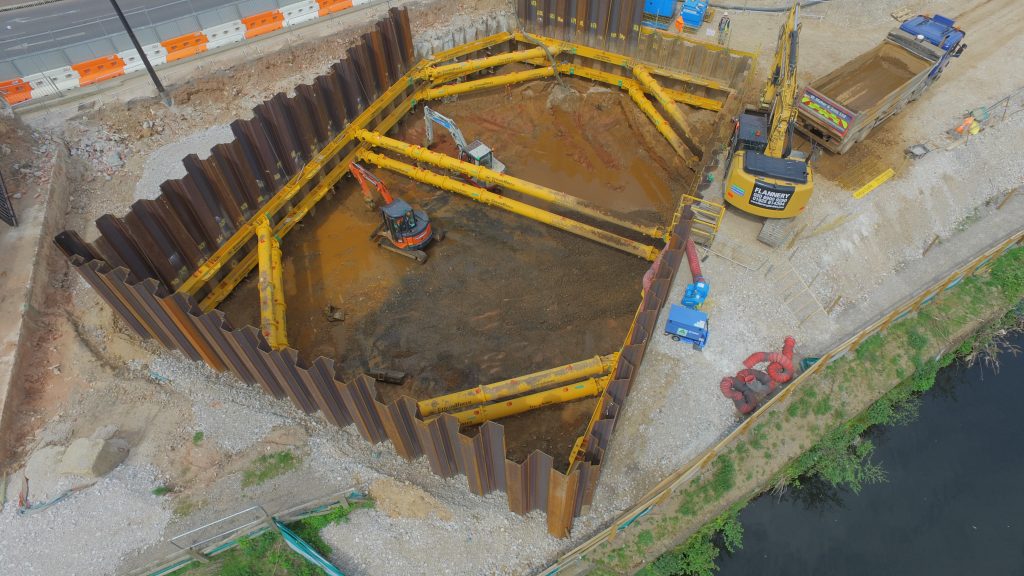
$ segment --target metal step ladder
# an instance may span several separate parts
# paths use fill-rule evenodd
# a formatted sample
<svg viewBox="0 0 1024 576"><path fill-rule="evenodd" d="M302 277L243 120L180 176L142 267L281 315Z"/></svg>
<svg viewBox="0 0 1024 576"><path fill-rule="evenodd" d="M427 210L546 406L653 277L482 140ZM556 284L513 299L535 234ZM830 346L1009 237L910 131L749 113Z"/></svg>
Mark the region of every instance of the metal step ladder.
<svg viewBox="0 0 1024 576"><path fill-rule="evenodd" d="M681 206L689 206L692 210L694 215L691 232L694 242L705 247L711 246L720 227L725 211L724 205L689 195L682 195Z"/></svg>

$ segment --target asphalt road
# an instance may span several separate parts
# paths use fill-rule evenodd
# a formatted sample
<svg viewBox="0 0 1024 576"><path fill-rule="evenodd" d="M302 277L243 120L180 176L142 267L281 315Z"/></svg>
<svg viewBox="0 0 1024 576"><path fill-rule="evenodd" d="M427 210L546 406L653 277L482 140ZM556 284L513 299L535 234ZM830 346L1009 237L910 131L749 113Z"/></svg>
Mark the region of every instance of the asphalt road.
<svg viewBox="0 0 1024 576"><path fill-rule="evenodd" d="M63 47L120 33L123 29L108 0L64 0L56 2L0 13L0 61ZM120 0L119 4L133 28L154 25L170 21L188 14L222 6L236 4L238 0L159 0L155 2L143 0ZM147 43L146 37L140 37L140 42Z"/></svg>

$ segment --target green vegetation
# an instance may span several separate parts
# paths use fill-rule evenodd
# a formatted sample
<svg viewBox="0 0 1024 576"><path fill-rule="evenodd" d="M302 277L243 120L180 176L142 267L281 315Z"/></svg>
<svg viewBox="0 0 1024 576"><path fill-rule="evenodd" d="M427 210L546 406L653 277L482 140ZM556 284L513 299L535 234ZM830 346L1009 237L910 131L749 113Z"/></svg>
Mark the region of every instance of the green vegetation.
<svg viewBox="0 0 1024 576"><path fill-rule="evenodd" d="M321 570L290 549L277 531L267 531L250 538L240 538L237 546L217 555L207 564L192 563L173 573L177 576L187 573L192 576L218 575L225 576L323 576ZM356 509L373 507L373 501L353 502L349 507L338 507L324 514L305 518L286 525L325 557L329 557L333 551L320 535L320 531L328 525L346 521L350 513Z"/></svg>
<svg viewBox="0 0 1024 576"><path fill-rule="evenodd" d="M244 471L241 486L245 488L259 485L271 479L297 468L301 461L289 450L259 456L248 469Z"/></svg>
<svg viewBox="0 0 1024 576"><path fill-rule="evenodd" d="M704 526L688 539L683 545L673 552L663 555L643 568L638 574L645 576L670 576L681 574L700 576L711 576L717 569L716 561L720 553L720 547L714 541L716 535L720 534L723 547L731 553L742 548L743 528L738 518L739 511L745 506L746 502L740 502Z"/></svg>
<svg viewBox="0 0 1024 576"><path fill-rule="evenodd" d="M204 432L201 430L195 432L192 438L192 443L197 446L203 441L204 437Z"/></svg>
<svg viewBox="0 0 1024 576"><path fill-rule="evenodd" d="M195 500L187 496L179 496L175 504L173 511L174 515L180 517L186 517L192 514L196 510L200 508L206 504L205 500Z"/></svg>
<svg viewBox="0 0 1024 576"><path fill-rule="evenodd" d="M153 489L151 492L154 496L163 496L167 494L172 492L173 490L172 488L166 485L162 485Z"/></svg>
<svg viewBox="0 0 1024 576"><path fill-rule="evenodd" d="M920 394L934 386L936 373L959 356L970 362L983 358L993 363L1008 333L1024 328L1024 248L1016 248L993 260L987 274L969 277L915 314L864 340L853 354L834 362L818 374L833 387L831 393L820 394L810 386L794 393L782 418L792 426L799 420L806 430L816 433L834 427L775 476L775 486L798 485L802 479L815 476L858 493L864 485L885 480L885 470L870 460L875 446L862 435L870 426L909 423L917 417ZM650 562L640 573L649 576L712 575L720 550L715 539L719 534L723 546L730 552L741 546L742 529L736 517L747 501L745 497L721 515L701 527L684 544ZM729 454L734 454L745 464L751 448L761 450L767 438L764 421L752 427L744 439L714 460L715 471L711 479L683 491L676 515L658 520L653 536L668 537L681 524L681 517L695 517L731 490L737 469ZM895 380L900 382L856 416L846 422L848 390ZM998 307L1012 307L1002 319L983 327L953 353L932 357L959 330ZM626 560L620 549L611 548L606 555L612 565ZM751 466L742 466L747 482L752 478ZM653 545L645 535L642 551ZM772 454L765 450L762 455L767 461Z"/></svg>

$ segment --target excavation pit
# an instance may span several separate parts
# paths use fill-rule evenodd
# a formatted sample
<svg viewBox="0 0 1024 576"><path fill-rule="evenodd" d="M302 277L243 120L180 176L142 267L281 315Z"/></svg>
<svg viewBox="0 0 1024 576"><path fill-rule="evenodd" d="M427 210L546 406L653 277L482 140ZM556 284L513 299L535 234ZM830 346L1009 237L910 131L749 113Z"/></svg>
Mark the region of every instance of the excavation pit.
<svg viewBox="0 0 1024 576"><path fill-rule="evenodd" d="M446 238L426 248L430 258L424 265L381 249L368 239L381 219L378 211L367 208L355 180L350 179L282 240L288 343L304 358L333 357L339 377L349 381L371 369L397 370L408 375L401 385L376 383L385 402L406 396L421 400L614 352L621 347L639 303L642 277L650 262L534 221L367 165L395 195L428 212L433 225L445 230ZM456 121L468 138L478 138L492 146L512 175L584 199L606 212L640 224L666 227L692 174L624 94L594 88L590 82L566 78L565 89L550 81L462 96L456 102L433 107ZM596 400L590 398L502 419L510 458L518 460L539 449L554 457L556 468L565 469L574 440L584 433ZM259 325L258 275L254 270L219 307L234 325ZM417 108L396 131L395 138L416 144L423 142L422 112ZM435 130L435 151L455 155L457 150L448 134ZM547 209L551 206L506 190L503 195ZM342 312L343 321L326 313L328 308Z"/></svg>
<svg viewBox="0 0 1024 576"><path fill-rule="evenodd" d="M590 46L519 31L502 32L439 52L413 43L406 12L395 8L326 74L257 105L251 118L231 123L235 141L214 147L209 158L185 157L186 177L164 182L158 199L137 201L126 215L98 218L99 237L88 243L72 230L57 235L57 246L132 332L255 385L336 426L351 426L371 444L386 442L405 459L425 457L432 473L446 478L462 475L473 494L505 492L510 511L544 511L550 534L565 538L577 516L590 505L616 420L634 381L676 272L684 266L684 245L696 227L693 208L676 200L699 189L696 180L721 141L720 119L732 113L753 57L671 35L632 36L625 18L614 42L583 38ZM360 160L405 199L428 212L449 234L423 266L375 247L368 239L380 216L366 210L353 182L345 177L353 160ZM454 118L468 137L488 142L509 169L506 176L459 163L444 133L433 151L421 148L423 102ZM491 395L474 386L545 369L540 396ZM506 189L494 195L445 175L455 169ZM548 406L473 428L482 412ZM382 384L362 373L369 368L409 373L400 385ZM434 412L464 409L478 401L477 393L494 403L456 415ZM501 386L517 395L535 390L519 379ZM434 393L461 391L458 402L441 406ZM552 408L549 403L594 395L598 398ZM332 323L323 312L334 305Z"/></svg>

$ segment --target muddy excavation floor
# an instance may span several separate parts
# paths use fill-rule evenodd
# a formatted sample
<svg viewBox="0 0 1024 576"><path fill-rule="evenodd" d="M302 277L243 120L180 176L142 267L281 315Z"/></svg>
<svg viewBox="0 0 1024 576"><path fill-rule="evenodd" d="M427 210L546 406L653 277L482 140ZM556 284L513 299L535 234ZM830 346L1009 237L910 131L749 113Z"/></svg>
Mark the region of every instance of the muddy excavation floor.
<svg viewBox="0 0 1024 576"><path fill-rule="evenodd" d="M445 230L446 238L428 247L429 260L423 265L379 248L368 239L381 217L366 207L354 181L346 178L343 189L327 199L283 240L289 344L305 358L331 357L345 379L375 367L408 373L403 385L377 384L384 399L405 395L422 399L613 352L621 346L640 298L641 278L649 262L525 218L369 166L395 194L427 212L433 224ZM552 187L640 223L667 223L691 174L677 162L669 146L621 94L602 91L581 95L589 86L582 84L553 109L545 106L553 84L537 83L509 92L495 92L436 107L457 121L469 140L479 138L492 145L509 174ZM538 448L555 457L556 466L564 467L573 441L584 431L595 401L590 399L503 419L510 458L520 460ZM220 307L235 326L259 323L256 275L252 273ZM422 143L423 121L411 116L396 136L409 142ZM455 152L447 133L435 129L439 152ZM344 311L344 321L330 321L323 310L328 304Z"/></svg>

